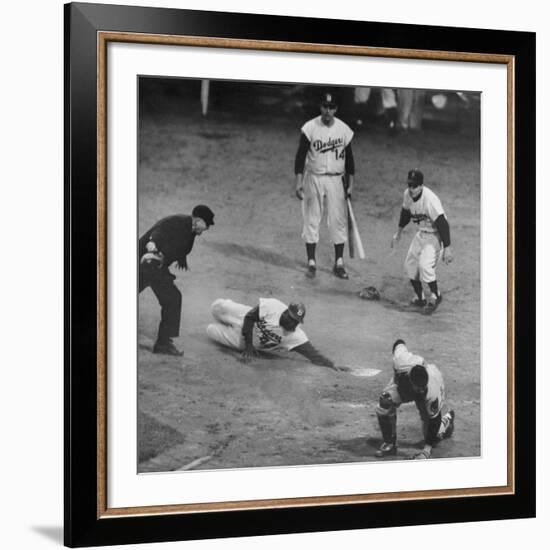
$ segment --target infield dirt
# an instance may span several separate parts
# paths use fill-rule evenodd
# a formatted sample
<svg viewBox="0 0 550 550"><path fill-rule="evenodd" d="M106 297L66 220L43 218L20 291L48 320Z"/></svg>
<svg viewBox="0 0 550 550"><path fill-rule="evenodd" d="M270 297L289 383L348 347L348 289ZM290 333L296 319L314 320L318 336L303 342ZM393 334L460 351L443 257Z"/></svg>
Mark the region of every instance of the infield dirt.
<svg viewBox="0 0 550 550"><path fill-rule="evenodd" d="M138 348L138 468L140 472L337 463L372 461L380 440L375 408L381 391L392 375L391 347L396 338L403 338L411 350L439 366L445 378L448 403L456 412L455 436L436 447L433 458L480 456L480 148L477 128L454 132L438 129L392 137L376 123L357 129L353 143L357 182L352 202L367 256L365 260L345 258L349 281L332 276L333 250L324 224L318 249L318 272L315 280L305 278L305 249L301 237L301 209L294 193L293 161L304 114L276 112L244 116L242 112L215 111L202 118L198 104L159 94L148 98L141 110L138 182L140 235L161 217L176 213L189 213L196 204L205 203L215 212L215 226L195 240L187 272L173 270L183 297L181 333L175 343L186 351L183 359L152 354L160 313L158 303L149 289L139 295ZM209 342L204 329L211 320L210 304L220 296L253 306L261 296L303 301L307 308L304 330L314 345L338 364L381 369L376 376L360 377L316 367L296 353L265 356L245 366L238 361L239 354ZM409 224L398 248L392 252L389 245L398 221L407 170L421 168L427 184L441 199L450 223L455 260L451 266L438 265L438 277L444 300L433 316L425 316L407 306L412 294L402 264L415 228ZM423 434L415 404L405 404L398 413L398 455L389 459L405 459L420 446ZM358 299L358 290L373 284L383 296L377 303Z"/></svg>

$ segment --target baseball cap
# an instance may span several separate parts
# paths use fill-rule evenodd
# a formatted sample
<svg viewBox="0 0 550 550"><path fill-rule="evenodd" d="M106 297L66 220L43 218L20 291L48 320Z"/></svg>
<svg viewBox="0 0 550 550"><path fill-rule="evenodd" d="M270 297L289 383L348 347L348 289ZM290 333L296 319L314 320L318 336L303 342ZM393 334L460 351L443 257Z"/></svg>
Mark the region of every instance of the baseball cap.
<svg viewBox="0 0 550 550"><path fill-rule="evenodd" d="M417 169L413 169L408 172L407 184L412 187L417 187L421 185L423 185L423 173Z"/></svg>
<svg viewBox="0 0 550 550"><path fill-rule="evenodd" d="M197 217L203 219L205 223L209 226L214 225L214 214L208 206L204 205L198 205L194 207L192 212L192 216Z"/></svg>
<svg viewBox="0 0 550 550"><path fill-rule="evenodd" d="M323 106L332 107L336 107L337 103L336 98L333 93L329 92L324 92L321 97L320 104Z"/></svg>
<svg viewBox="0 0 550 550"><path fill-rule="evenodd" d="M306 313L305 305L301 303L293 303L295 302L289 304L288 309L289 314L291 318L300 323L304 322L305 313Z"/></svg>

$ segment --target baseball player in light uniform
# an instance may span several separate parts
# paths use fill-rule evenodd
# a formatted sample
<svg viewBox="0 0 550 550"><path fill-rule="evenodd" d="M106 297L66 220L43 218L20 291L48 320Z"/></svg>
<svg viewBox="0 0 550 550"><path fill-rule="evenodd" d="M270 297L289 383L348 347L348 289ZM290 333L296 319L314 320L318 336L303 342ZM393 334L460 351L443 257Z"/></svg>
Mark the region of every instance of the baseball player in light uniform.
<svg viewBox="0 0 550 550"><path fill-rule="evenodd" d="M425 442L423 450L414 455L414 459L426 459L431 457L432 448L443 439L451 437L454 430L454 422L455 414L453 410L449 410L446 414L442 415L445 397L445 390L442 374L436 366L428 363L421 357L410 352L403 340L399 339L394 343L392 351L393 359L393 375L389 383L384 389L380 396L376 412L383 438L383 442L376 454L378 458L397 454L396 431L397 408L403 403L414 401L420 414Z"/></svg>
<svg viewBox="0 0 550 550"><path fill-rule="evenodd" d="M269 298L260 298L258 305L252 307L235 302L229 299L218 299L212 303L211 310L215 322L207 326L206 332L211 339L225 346L242 351L240 360L246 363L258 356L258 350L271 351L284 350L298 352L316 365L326 367L338 371L350 370L345 367L338 367L315 348L299 325L303 323L306 311L304 305L300 303L292 303L287 306L277 299Z"/></svg>
<svg viewBox="0 0 550 550"><path fill-rule="evenodd" d="M396 93L393 88L381 88L381 96L382 106L384 110L384 116L386 120L388 126L388 130L393 134L397 132L397 102Z"/></svg>
<svg viewBox="0 0 550 550"><path fill-rule="evenodd" d="M319 228L326 200L328 227L335 251L335 260L333 271L336 276L343 279L348 279L348 275L344 267L343 260L344 245L347 240L347 221L346 198L351 196L353 189L355 169L351 143L353 132L347 124L335 117L337 106L335 98L332 93L324 93L320 105L320 116L310 120L302 126L300 140L295 159L295 173L296 195L302 202L303 227L302 238L306 244L308 264L307 274L311 279L316 275L316 260L315 256L316 246L319 240ZM343 178L345 174L348 188L344 189Z"/></svg>
<svg viewBox="0 0 550 550"><path fill-rule="evenodd" d="M408 188L405 190L398 228L392 239L391 245L393 248L400 239L403 228L412 220L418 227L418 231L412 241L405 260L405 269L415 293L412 305L423 307L426 313L433 313L443 299L438 287L435 268L441 254L443 261L448 264L453 260L451 245L449 224L440 201L436 194L423 184L423 174L418 169L409 171L407 180ZM429 300L426 300L421 283L426 283L429 287L431 292Z"/></svg>

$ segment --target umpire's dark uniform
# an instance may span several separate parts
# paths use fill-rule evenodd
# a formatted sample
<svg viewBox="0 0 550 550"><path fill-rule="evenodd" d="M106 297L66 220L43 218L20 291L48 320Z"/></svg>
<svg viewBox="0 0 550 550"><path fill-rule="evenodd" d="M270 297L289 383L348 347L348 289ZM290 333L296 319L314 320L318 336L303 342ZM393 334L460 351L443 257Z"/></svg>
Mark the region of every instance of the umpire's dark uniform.
<svg viewBox="0 0 550 550"><path fill-rule="evenodd" d="M198 217L205 221L207 227L213 224L213 213L209 208L203 205L199 205L193 211L193 215L173 215L160 220L139 239L139 259L147 252L146 244L151 241L155 244L157 249L163 256L163 264L159 267L153 267L140 263L139 272L139 292L150 286L161 305L161 320L159 325L157 341L154 348L154 352L176 354L177 350L171 342L171 338L179 336L182 298L181 293L174 283L176 277L168 269L173 262L177 262L179 268L187 269L186 257L192 250L196 234L193 228L193 217Z"/></svg>

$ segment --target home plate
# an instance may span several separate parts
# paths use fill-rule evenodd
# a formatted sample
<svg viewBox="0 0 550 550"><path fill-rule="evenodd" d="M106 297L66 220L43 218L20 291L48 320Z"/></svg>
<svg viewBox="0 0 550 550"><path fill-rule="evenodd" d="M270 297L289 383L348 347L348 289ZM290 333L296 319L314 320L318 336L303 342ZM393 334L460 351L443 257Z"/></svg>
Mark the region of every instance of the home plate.
<svg viewBox="0 0 550 550"><path fill-rule="evenodd" d="M360 377L371 377L375 376L381 372L381 370L372 368L359 366L350 365L348 366L350 369L349 374Z"/></svg>

